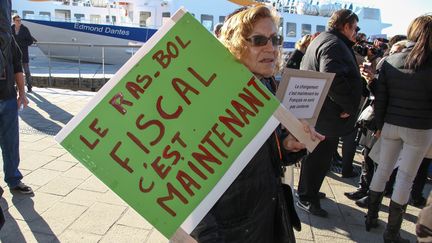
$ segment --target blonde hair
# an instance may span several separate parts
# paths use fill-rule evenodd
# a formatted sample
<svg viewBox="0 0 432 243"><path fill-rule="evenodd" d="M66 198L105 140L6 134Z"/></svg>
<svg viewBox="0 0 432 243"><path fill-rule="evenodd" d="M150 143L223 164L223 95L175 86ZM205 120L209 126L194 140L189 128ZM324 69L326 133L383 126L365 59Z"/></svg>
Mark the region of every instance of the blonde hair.
<svg viewBox="0 0 432 243"><path fill-rule="evenodd" d="M295 48L303 52L305 52L307 48L311 41L312 37L310 34L307 34L304 36L299 40L295 43Z"/></svg>
<svg viewBox="0 0 432 243"><path fill-rule="evenodd" d="M221 34L219 39L237 59L241 62L245 57L247 49L247 38L253 31L254 26L258 20L266 18L271 18L277 30L279 25L279 18L276 13L274 9L270 10L269 8L264 5L257 5L247 8L246 8L231 16L225 21L221 29ZM281 51L279 47L278 51L276 64L276 68L275 73L278 70L281 64L280 55Z"/></svg>
<svg viewBox="0 0 432 243"><path fill-rule="evenodd" d="M408 29L407 38L410 41L416 42L415 43L414 47L408 55L405 61L405 68L417 70L421 68L431 58L432 46L432 14L431 13L420 16L413 20Z"/></svg>

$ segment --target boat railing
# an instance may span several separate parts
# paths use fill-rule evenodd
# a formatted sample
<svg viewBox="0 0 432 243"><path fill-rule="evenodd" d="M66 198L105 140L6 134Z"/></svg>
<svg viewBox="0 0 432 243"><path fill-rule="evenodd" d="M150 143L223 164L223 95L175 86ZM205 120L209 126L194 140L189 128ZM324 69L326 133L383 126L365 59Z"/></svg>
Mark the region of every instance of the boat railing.
<svg viewBox="0 0 432 243"><path fill-rule="evenodd" d="M53 78L59 75L61 76L56 68L61 67L61 71L65 73L71 74L71 77L78 77L78 88L81 88L82 80L87 76L89 67L90 64L101 65L94 69L100 70L96 74L92 72L93 78L97 77L105 81L113 75L121 65L113 65L107 62L106 56L107 52L112 51L113 49L122 49L132 57L143 44L116 45L69 42L38 42L33 45L33 47L42 49L46 54L41 57L30 56L33 59L44 59L40 62L38 61L35 67L33 60L32 62L32 72L37 69L42 70L42 73L47 73L48 77L48 86L53 86ZM77 50L70 53L72 55L56 55L54 52L55 49L66 47L70 49ZM100 49L100 55L91 57L83 55L87 52L88 48L92 48ZM111 67L107 75L106 70L107 66ZM47 62L47 66L40 65Z"/></svg>

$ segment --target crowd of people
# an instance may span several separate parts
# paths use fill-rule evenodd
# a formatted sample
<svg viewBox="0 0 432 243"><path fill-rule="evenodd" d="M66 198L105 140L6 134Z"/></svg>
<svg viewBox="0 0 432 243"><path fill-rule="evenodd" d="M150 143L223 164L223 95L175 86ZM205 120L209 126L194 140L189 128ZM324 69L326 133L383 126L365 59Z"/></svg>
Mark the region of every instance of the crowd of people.
<svg viewBox="0 0 432 243"><path fill-rule="evenodd" d="M344 193L347 197L356 201L357 205L368 208L364 226L368 231L378 226L378 214L383 196L387 194L391 196L387 225L383 235L384 242L410 242L401 237L399 233L410 195L415 206L424 206L416 230L420 242L429 240L432 235L431 195L428 203L422 193L427 179L427 173L431 160L428 153L432 146L432 44L432 14L416 17L409 27L406 36L395 36L389 41L379 40L369 43L365 35L360 32L359 18L352 10L344 9L335 12L328 21L327 31L305 36L297 43L295 51L283 62L281 48L283 37L278 34L279 18L274 10L262 4L241 8L226 17L225 22L216 26L215 35L240 63L244 64L273 94L277 91L278 83L275 76L283 66L296 69L335 73L335 77L327 95L314 128L304 122L304 129L312 139L321 141L313 152L306 153L304 145L298 141L283 126L279 126L258 150L245 168L191 234L199 242L295 242L293 229L300 230L300 223L293 205L315 216L327 217L328 213L319 203L326 195L319 191L336 153L339 141L343 140L342 177L347 178L358 176L353 169L353 159L358 142L364 148L359 187L356 191ZM32 90L27 47L34 42L27 28L21 24L19 15L13 18L14 26L10 27L10 0L1 1L0 22L0 42L2 51L0 72L0 144L3 156L5 180L10 188L25 193L32 193L32 189L21 182L22 176L18 169L19 160L18 137L18 108L28 104L25 94L23 68L26 75L28 92ZM301 166L297 195L298 199L295 204L290 188L283 185L284 165L300 162Z"/></svg>

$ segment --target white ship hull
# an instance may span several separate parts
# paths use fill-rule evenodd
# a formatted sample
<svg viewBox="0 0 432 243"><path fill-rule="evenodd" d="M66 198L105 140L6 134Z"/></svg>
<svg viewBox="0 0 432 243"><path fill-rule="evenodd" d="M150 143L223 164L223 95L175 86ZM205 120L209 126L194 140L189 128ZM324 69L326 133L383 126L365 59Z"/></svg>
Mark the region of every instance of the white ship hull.
<svg viewBox="0 0 432 243"><path fill-rule="evenodd" d="M224 21L225 16L240 7L226 0L214 0L210 1L196 0L124 0L114 5L107 0L78 1L60 0L48 2L37 2L29 0L14 0L13 5L13 11L21 15L25 25L29 27L32 34L41 44L39 46L46 55L59 58L101 63L104 58L104 63L122 64L133 54L136 48L128 47L121 48L105 47L103 58L101 47L94 45L133 45L145 43L156 30L175 12L182 6L192 13L210 32L217 23ZM295 42L306 34L310 34L325 31L330 12L326 11L326 16L319 16L303 14L298 14L300 9L296 10L296 6L276 6L280 14L282 21L280 31L284 38L283 48L285 52L293 50ZM359 25L364 33L369 36L380 34L382 29L390 25L381 23L380 10L373 8L356 7L354 10L360 18ZM56 43L63 43L66 45L42 44L43 42ZM77 48L78 43L89 45ZM97 6L90 6L90 2L97 3ZM60 22L59 18L63 18Z"/></svg>
<svg viewBox="0 0 432 243"><path fill-rule="evenodd" d="M35 39L43 44L37 44L44 54L53 58L72 60L79 60L83 62L114 64L121 64L126 62L136 51L143 42L139 42L131 40L92 33L83 32L62 28L47 25L43 23L38 23L23 20L23 24L27 26ZM102 45L123 46L126 47L110 47L108 46L102 47ZM63 45L62 43L69 43Z"/></svg>

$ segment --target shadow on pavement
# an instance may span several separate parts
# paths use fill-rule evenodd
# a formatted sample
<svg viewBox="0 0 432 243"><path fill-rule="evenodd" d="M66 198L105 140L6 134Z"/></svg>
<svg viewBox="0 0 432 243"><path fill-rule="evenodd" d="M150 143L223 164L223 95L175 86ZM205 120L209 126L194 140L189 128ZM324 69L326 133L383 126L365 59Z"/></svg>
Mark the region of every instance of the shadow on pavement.
<svg viewBox="0 0 432 243"><path fill-rule="evenodd" d="M328 211L330 215L326 218L323 218L309 214L297 207L296 210L303 224L310 225L312 228L312 234L315 242L327 242L332 239L337 242L339 238L341 242L347 239L357 242L382 242L383 240L382 235L385 229L387 221L387 217L379 219L379 227L368 232L365 229L365 210L358 207L335 202L334 199L330 199L326 198L321 200L321 204L322 208ZM416 236L412 233L406 231L402 228L401 232L401 236L408 239L412 242L416 242ZM404 217L404 221L407 221L415 223L418 218L409 212L407 212ZM308 233L308 227L302 227L305 232L296 233L296 236L301 238L301 234ZM388 212L388 207L383 204L380 211Z"/></svg>
<svg viewBox="0 0 432 243"><path fill-rule="evenodd" d="M47 223L34 208L34 202L32 198L35 195L24 195L17 193L12 193L12 200L13 206L9 208L7 201L3 198L0 200L4 213L6 221L4 226L0 232L0 236L1 242L26 242L32 237L27 234L32 234L36 242L51 242L55 240L58 240L51 228ZM22 216L23 220L15 220L9 211L15 207L21 216Z"/></svg>
<svg viewBox="0 0 432 243"><path fill-rule="evenodd" d="M50 102L40 95L33 92L26 95L28 96L29 101L35 104L42 110L49 114L49 118L45 117L37 111L29 106L19 113L22 120L29 126L35 130L39 132L51 135L57 134L63 127L54 121L56 121L63 124L67 124L68 121L72 119L73 115ZM24 127L25 126L20 126L20 132L26 132ZM28 132L32 131L27 131Z"/></svg>
<svg viewBox="0 0 432 243"><path fill-rule="evenodd" d="M63 124L67 124L73 117L73 115L54 104L50 102L42 96L34 92L31 93L26 96L33 102L42 110L43 110L49 114L49 118L53 120L54 121L58 121L62 123Z"/></svg>

